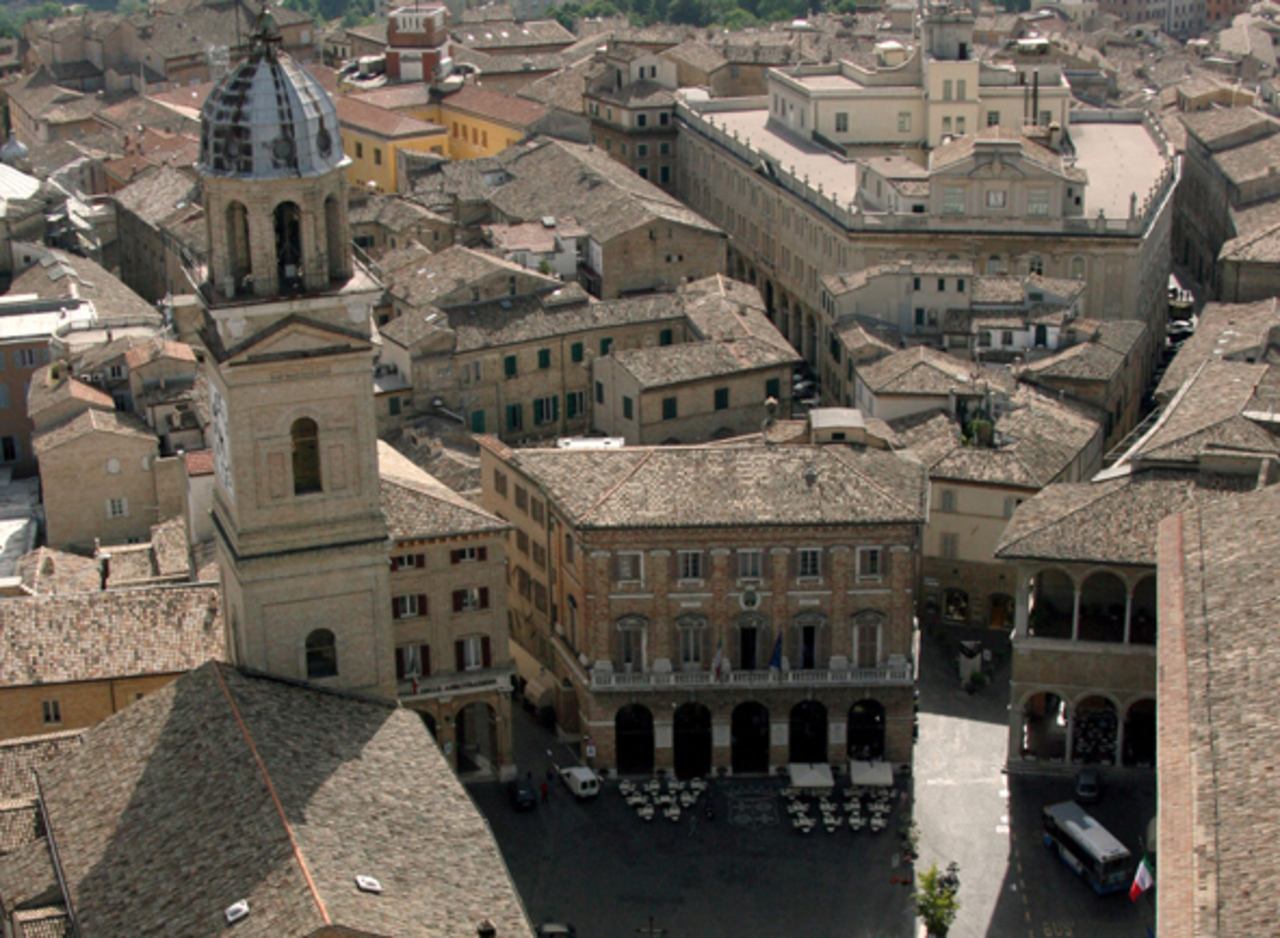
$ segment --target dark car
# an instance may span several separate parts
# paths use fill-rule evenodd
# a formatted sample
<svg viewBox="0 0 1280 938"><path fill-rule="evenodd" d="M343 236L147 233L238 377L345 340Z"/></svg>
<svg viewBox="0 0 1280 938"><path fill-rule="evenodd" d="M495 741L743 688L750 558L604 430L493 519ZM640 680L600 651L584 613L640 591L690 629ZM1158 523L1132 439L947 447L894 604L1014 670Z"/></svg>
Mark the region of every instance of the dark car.
<svg viewBox="0 0 1280 938"><path fill-rule="evenodd" d="M513 806L518 811L532 810L536 808L538 803L538 794L532 781L525 778L518 778L508 783L507 790Z"/></svg>
<svg viewBox="0 0 1280 938"><path fill-rule="evenodd" d="M1079 772L1076 778L1075 789L1075 800L1082 804L1089 804L1097 802L1101 796L1101 788L1098 773L1090 771Z"/></svg>

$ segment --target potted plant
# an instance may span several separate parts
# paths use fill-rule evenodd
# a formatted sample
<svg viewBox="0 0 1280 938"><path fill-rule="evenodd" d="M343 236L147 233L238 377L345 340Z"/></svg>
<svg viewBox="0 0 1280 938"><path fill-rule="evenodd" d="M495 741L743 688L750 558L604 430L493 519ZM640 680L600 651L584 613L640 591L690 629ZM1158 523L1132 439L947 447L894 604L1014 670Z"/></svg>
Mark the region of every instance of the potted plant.
<svg viewBox="0 0 1280 938"><path fill-rule="evenodd" d="M954 921L960 907L956 892L939 872L935 863L928 870L921 873L918 878L919 885L912 897L916 913L925 925L929 936L933 938L945 938Z"/></svg>

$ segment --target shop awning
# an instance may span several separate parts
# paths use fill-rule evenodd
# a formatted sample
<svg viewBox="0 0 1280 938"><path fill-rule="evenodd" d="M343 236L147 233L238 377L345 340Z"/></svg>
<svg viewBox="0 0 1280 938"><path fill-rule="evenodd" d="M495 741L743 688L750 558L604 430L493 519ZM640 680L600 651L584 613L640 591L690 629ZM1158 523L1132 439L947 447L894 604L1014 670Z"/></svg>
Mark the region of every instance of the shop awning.
<svg viewBox="0 0 1280 938"><path fill-rule="evenodd" d="M834 788L834 778L830 766L825 764L793 763L789 767L790 777L792 786L799 788Z"/></svg>
<svg viewBox="0 0 1280 938"><path fill-rule="evenodd" d="M851 784L865 786L894 786L894 778L891 765L884 762L871 762L855 760L849 760Z"/></svg>

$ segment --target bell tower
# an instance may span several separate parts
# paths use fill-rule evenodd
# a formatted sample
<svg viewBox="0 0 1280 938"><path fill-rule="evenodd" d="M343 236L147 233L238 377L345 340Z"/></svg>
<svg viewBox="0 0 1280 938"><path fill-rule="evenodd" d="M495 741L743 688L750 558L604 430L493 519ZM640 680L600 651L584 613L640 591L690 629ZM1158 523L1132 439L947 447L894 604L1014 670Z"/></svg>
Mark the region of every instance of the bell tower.
<svg viewBox="0 0 1280 938"><path fill-rule="evenodd" d="M380 505L372 379L371 311L381 287L352 257L345 200L345 167L336 109L321 85L279 48L279 36L267 13L259 17L250 57L222 78L203 104L199 163L211 257L198 291L202 306L216 479L213 509L230 652L237 663L277 675L390 696L395 692L386 531Z"/></svg>

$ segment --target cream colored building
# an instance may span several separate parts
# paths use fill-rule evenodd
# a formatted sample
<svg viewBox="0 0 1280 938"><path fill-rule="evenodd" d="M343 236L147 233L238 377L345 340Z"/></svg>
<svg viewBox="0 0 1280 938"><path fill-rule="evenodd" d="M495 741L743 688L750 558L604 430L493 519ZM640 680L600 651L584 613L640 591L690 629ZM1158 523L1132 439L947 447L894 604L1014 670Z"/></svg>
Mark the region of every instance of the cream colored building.
<svg viewBox="0 0 1280 938"><path fill-rule="evenodd" d="M403 706L420 713L455 769L462 771L481 769L509 775L514 771L512 749L511 680L515 672L508 641L506 539L512 526L451 490L381 440L377 445L382 507L391 539L390 581L398 698Z"/></svg>
<svg viewBox="0 0 1280 938"><path fill-rule="evenodd" d="M1019 85L1020 65L992 65L972 60L964 14L948 14L935 31L926 27L923 51L902 50L902 62L863 74L844 63L769 72L770 92L765 98L713 99L688 91L675 107L680 130L678 192L682 200L729 232L729 274L759 286L775 323L816 370L825 400L843 401L847 379L831 351L834 322L822 305L822 278L904 260L972 263L979 274L1040 274L1087 283L1082 301L1095 319L1142 319L1156 336L1163 334L1167 289L1172 193L1180 172L1175 153L1159 128L1138 116L1066 111L1070 87L1042 69L1037 104L1035 80ZM891 104L890 118L876 111L877 94ZM921 77L905 82L898 77L912 71Z"/></svg>

